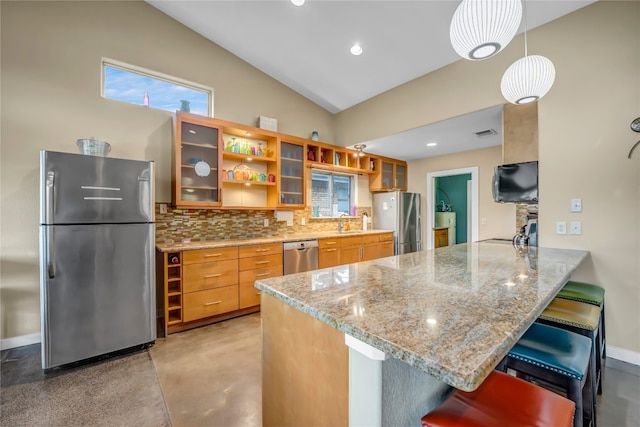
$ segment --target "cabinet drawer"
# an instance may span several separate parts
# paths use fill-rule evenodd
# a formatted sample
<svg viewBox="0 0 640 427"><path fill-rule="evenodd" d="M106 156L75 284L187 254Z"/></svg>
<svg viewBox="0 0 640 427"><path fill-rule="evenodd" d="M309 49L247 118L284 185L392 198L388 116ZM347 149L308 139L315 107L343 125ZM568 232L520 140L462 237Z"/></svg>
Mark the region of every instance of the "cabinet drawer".
<svg viewBox="0 0 640 427"><path fill-rule="evenodd" d="M274 243L270 244L259 244L253 245L239 246L239 258L243 258L250 257L268 255L282 253L282 243Z"/></svg>
<svg viewBox="0 0 640 427"><path fill-rule="evenodd" d="M268 267L253 269L239 272L239 284L249 283L253 286L254 281L260 279L264 279L272 277L278 277L283 275L283 270L282 265L276 265Z"/></svg>
<svg viewBox="0 0 640 427"><path fill-rule="evenodd" d="M393 241L394 239L394 234L392 233L385 233L379 235L379 241Z"/></svg>
<svg viewBox="0 0 640 427"><path fill-rule="evenodd" d="M339 248L341 243L342 238L329 238L325 239L319 239L318 243L320 249L325 248Z"/></svg>
<svg viewBox="0 0 640 427"><path fill-rule="evenodd" d="M252 282L248 282L239 284L239 309L255 306L260 304L260 295L261 291L255 288Z"/></svg>
<svg viewBox="0 0 640 427"><path fill-rule="evenodd" d="M362 242L362 237L360 236L352 236L348 237L343 237L341 240L341 247L347 247L356 245L360 245Z"/></svg>
<svg viewBox="0 0 640 427"><path fill-rule="evenodd" d="M379 242L379 237L381 236L377 234L372 234L374 235L363 235L361 238L363 244L371 243L375 243Z"/></svg>
<svg viewBox="0 0 640 427"><path fill-rule="evenodd" d="M183 278L183 284L185 293L226 286L238 284L238 259L233 260L210 262L188 265L184 267Z"/></svg>
<svg viewBox="0 0 640 427"><path fill-rule="evenodd" d="M184 295L184 313L183 320L187 322L224 313L238 309L238 285L196 292Z"/></svg>
<svg viewBox="0 0 640 427"><path fill-rule="evenodd" d="M276 254L272 255L268 255L255 257L246 258L239 259L239 270L242 271L253 269L260 268L275 266L280 266L282 269L282 254Z"/></svg>
<svg viewBox="0 0 640 427"><path fill-rule="evenodd" d="M385 242L380 242L380 251L379 256L382 257L386 257L393 256L394 254L394 242L392 241L383 241Z"/></svg>
<svg viewBox="0 0 640 427"><path fill-rule="evenodd" d="M183 252L183 265L214 261L218 261L234 259L238 257L238 247L223 247L225 248L206 249L186 251Z"/></svg>

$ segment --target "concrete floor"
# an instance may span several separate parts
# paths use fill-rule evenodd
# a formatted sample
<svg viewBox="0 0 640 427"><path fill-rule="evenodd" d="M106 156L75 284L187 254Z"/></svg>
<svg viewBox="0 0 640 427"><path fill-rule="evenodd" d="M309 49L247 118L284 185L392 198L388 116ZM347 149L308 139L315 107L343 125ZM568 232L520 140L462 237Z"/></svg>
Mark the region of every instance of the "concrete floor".
<svg viewBox="0 0 640 427"><path fill-rule="evenodd" d="M261 387L260 314L253 314L221 323L177 334L158 340L150 349L44 375L40 368L40 344L2 351L1 355L0 404L0 426L172 426L176 427L201 426L261 426ZM598 427L627 427L640 426L640 367L608 358L605 370L604 394L598 398Z"/></svg>

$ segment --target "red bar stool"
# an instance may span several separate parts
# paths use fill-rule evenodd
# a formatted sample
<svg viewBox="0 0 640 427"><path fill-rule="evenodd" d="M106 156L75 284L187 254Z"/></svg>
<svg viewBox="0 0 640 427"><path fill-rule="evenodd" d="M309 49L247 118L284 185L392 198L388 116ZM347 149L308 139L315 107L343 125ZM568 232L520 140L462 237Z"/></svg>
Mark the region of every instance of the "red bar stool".
<svg viewBox="0 0 640 427"><path fill-rule="evenodd" d="M475 391L469 392L457 390L452 394L438 407L423 417L422 422L422 427L495 427L499 426L520 427L572 427L575 406L573 402L551 391L498 371L493 371Z"/></svg>

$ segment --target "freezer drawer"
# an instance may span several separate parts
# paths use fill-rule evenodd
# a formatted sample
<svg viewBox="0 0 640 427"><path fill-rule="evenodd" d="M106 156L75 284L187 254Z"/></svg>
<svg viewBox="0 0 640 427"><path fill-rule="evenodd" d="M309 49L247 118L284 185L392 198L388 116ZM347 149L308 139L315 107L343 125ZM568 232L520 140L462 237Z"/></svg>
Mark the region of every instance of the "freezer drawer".
<svg viewBox="0 0 640 427"><path fill-rule="evenodd" d="M154 224L109 224L96 225L40 226L42 337L42 368L46 369L154 341L156 337L155 306Z"/></svg>

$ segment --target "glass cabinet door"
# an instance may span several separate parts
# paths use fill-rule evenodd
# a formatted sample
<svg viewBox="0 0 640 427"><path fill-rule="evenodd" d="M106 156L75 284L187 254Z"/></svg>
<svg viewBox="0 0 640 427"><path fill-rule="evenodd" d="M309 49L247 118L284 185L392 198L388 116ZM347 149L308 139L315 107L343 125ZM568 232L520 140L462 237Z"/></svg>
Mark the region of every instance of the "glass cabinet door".
<svg viewBox="0 0 640 427"><path fill-rule="evenodd" d="M398 164L394 166L396 167L396 178L395 187L399 188L400 189L406 189L407 185L406 170L406 166Z"/></svg>
<svg viewBox="0 0 640 427"><path fill-rule="evenodd" d="M304 205L304 146L285 142L281 142L280 151L280 192L279 205L283 206Z"/></svg>
<svg viewBox="0 0 640 427"><path fill-rule="evenodd" d="M390 188L394 187L394 165L391 163L382 161L382 187Z"/></svg>
<svg viewBox="0 0 640 427"><path fill-rule="evenodd" d="M174 192L174 206L210 206L221 205L218 167L219 159L219 129L190 121L186 118L178 117L176 157Z"/></svg>

